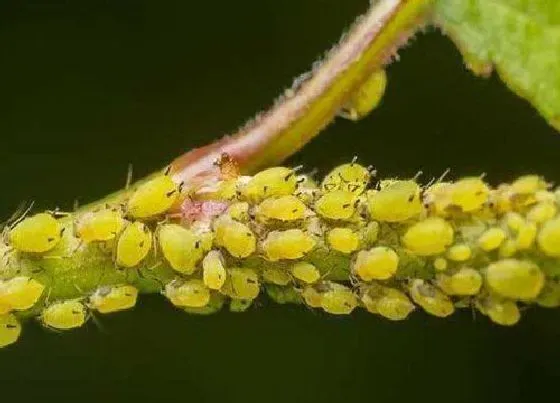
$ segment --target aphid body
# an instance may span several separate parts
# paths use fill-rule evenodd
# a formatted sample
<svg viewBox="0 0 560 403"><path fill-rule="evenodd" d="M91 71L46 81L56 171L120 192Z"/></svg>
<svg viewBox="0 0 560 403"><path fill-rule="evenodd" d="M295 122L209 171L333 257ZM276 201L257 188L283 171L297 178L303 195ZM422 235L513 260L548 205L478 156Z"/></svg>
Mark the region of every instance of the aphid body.
<svg viewBox="0 0 560 403"><path fill-rule="evenodd" d="M282 259L298 259L302 257L307 253L313 249L316 243L313 238L300 229L290 229L283 231L271 231L267 236L262 245L263 250L268 260L275 261Z"/></svg>
<svg viewBox="0 0 560 403"><path fill-rule="evenodd" d="M177 224L162 224L158 230L158 235L160 247L165 258L174 270L184 274L191 274L195 271L197 263L201 260L204 253L199 236L193 231Z"/></svg>
<svg viewBox="0 0 560 403"><path fill-rule="evenodd" d="M71 300L56 302L46 307L41 314L41 319L43 324L48 327L61 330L65 330L80 327L85 323L87 319L86 308L80 300L74 299L76 300Z"/></svg>
<svg viewBox="0 0 560 403"><path fill-rule="evenodd" d="M0 282L0 305L8 307L15 310L25 310L30 308L35 305L43 293L44 289L43 285L34 279L24 276L18 276L8 280Z"/></svg>
<svg viewBox="0 0 560 403"><path fill-rule="evenodd" d="M424 210L420 196L420 189L418 185L415 181L410 180L402 181L398 180L392 181L382 186L379 191L368 191L368 208L371 218L375 220L389 222L401 222L416 217Z"/></svg>
<svg viewBox="0 0 560 403"><path fill-rule="evenodd" d="M47 213L41 213L25 218L9 231L10 244L17 250L22 252L41 253L46 252L54 248L60 241L62 233L62 227L52 215Z"/></svg>
<svg viewBox="0 0 560 403"><path fill-rule="evenodd" d="M138 293L138 289L130 285L117 285L115 286L104 286L99 288L89 299L89 306L99 312L105 314L129 309L135 306L136 304Z"/></svg>
<svg viewBox="0 0 560 403"><path fill-rule="evenodd" d="M0 317L0 349L14 343L17 341L21 333L21 326L14 315L10 314L2 314Z"/></svg>
<svg viewBox="0 0 560 403"><path fill-rule="evenodd" d="M119 211L115 209L104 209L99 211L87 213L80 217L76 224L76 235L82 240L86 242L103 241L107 241L115 238L122 229L125 223L125 221Z"/></svg>
<svg viewBox="0 0 560 403"><path fill-rule="evenodd" d="M116 262L118 266L129 268L137 265L146 257L150 250L152 245L152 234L146 225L137 221L128 225L122 232L117 241L116 254Z"/></svg>
<svg viewBox="0 0 560 403"><path fill-rule="evenodd" d="M146 219L163 214L172 207L179 197L180 187L167 175L160 175L140 185L132 195L128 201L126 211L129 216L136 219Z"/></svg>

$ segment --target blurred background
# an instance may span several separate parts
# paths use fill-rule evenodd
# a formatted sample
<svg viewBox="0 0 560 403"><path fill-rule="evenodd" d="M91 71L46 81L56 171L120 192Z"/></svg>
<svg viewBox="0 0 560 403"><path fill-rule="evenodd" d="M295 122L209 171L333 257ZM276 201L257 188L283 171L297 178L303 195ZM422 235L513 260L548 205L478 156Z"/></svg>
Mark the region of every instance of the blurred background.
<svg viewBox="0 0 560 403"><path fill-rule="evenodd" d="M116 0L2 1L0 5L0 216L5 220L23 200L35 200L37 208L71 208L76 199L85 204L124 186L128 163L133 164L135 179L159 169L186 150L206 144L230 132L268 105L338 39L357 15L367 10L368 0L258 0L226 1ZM347 318L330 317L298 307L269 305L265 302L244 314L221 313L208 317L189 316L171 308L161 297L148 296L133 311L101 318L76 332L59 334L44 330L36 323L27 323L19 343L0 352L0 379L21 387L18 398L79 393L81 402L121 394L123 381L134 389L123 396L169 400L247 402L437 401L474 402L531 402L555 392L560 374L560 311L531 309L517 327L510 329L493 326L484 318L465 311L444 321L417 313L404 323L391 323L360 311ZM380 108L361 123L339 120L288 162L324 171L357 155L363 164L374 164L381 176L413 177L421 169L426 181L450 167L452 177L484 173L493 185L526 173L540 173L553 182L560 182L560 137L528 104L513 94L495 76L485 81L467 72L454 45L432 28L400 52L401 61L390 66L388 89ZM23 388L29 380L67 380L92 382L86 390L81 383L41 382L41 387Z"/></svg>

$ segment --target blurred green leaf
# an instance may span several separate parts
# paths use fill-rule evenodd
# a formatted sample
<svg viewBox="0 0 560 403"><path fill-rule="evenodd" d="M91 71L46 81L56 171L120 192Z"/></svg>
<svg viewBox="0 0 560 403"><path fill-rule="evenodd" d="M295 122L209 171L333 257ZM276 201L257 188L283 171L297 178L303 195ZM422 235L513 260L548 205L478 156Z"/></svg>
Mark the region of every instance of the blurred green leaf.
<svg viewBox="0 0 560 403"><path fill-rule="evenodd" d="M454 41L462 52L469 67L476 73L484 75L489 74L493 66L508 87L530 102L555 127L560 130L560 2L555 0L438 0L435 5L434 16L435 21Z"/></svg>

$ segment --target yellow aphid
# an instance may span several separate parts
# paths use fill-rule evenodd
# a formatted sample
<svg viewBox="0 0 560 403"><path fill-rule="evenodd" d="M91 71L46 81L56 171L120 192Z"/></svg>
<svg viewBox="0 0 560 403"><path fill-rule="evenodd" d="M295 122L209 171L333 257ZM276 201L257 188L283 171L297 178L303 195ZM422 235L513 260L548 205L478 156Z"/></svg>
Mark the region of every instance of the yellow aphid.
<svg viewBox="0 0 560 403"><path fill-rule="evenodd" d="M527 176L522 176L513 182L510 187L512 192L517 195L526 195L535 193L538 191L547 189L548 185L543 178L537 175L525 175Z"/></svg>
<svg viewBox="0 0 560 403"><path fill-rule="evenodd" d="M544 223L542 227L538 236L538 245L541 251L543 251L547 256L554 257L560 257L560 218L555 218Z"/></svg>
<svg viewBox="0 0 560 403"><path fill-rule="evenodd" d="M285 286L291 282L291 278L288 273L284 270L279 268L265 268L262 273L263 279L265 282L278 285Z"/></svg>
<svg viewBox="0 0 560 403"><path fill-rule="evenodd" d="M362 236L362 239L365 245L371 245L375 243L378 239L380 230L380 226L378 222L374 221L372 221L367 224L365 228L363 228L361 232Z"/></svg>
<svg viewBox="0 0 560 403"><path fill-rule="evenodd" d="M121 214L118 210L109 209L105 209L100 211L87 213L80 217L76 224L76 235L85 242L106 241L114 239L124 226L125 222Z"/></svg>
<svg viewBox="0 0 560 403"><path fill-rule="evenodd" d="M480 248L485 251L491 251L499 248L502 243L506 238L506 232L500 228L489 228L481 234L477 241Z"/></svg>
<svg viewBox="0 0 560 403"><path fill-rule="evenodd" d="M152 235L147 226L140 222L133 222L126 227L118 238L116 253L116 264L123 267L133 267L137 265L146 257L150 250L152 245Z"/></svg>
<svg viewBox="0 0 560 403"><path fill-rule="evenodd" d="M523 250L530 249L533 245L536 239L537 233L537 225L533 222L525 222L519 229L516 236L515 240L516 250Z"/></svg>
<svg viewBox="0 0 560 403"><path fill-rule="evenodd" d="M294 264L291 268L291 273L296 279L308 284L312 284L316 282L320 279L321 275L319 270L312 264L307 262L299 262Z"/></svg>
<svg viewBox="0 0 560 403"><path fill-rule="evenodd" d="M257 217L260 219L265 221L271 219L286 221L298 220L304 218L306 207L304 203L295 196L290 195L273 198L266 198L257 208Z"/></svg>
<svg viewBox="0 0 560 403"><path fill-rule="evenodd" d="M44 325L55 329L66 330L82 326L87 321L86 309L83 303L78 300L68 300L54 303L45 308L41 315L41 319Z"/></svg>
<svg viewBox="0 0 560 403"><path fill-rule="evenodd" d="M321 307L325 312L338 315L345 314L349 314L358 306L358 300L356 296L350 288L336 283L330 283L330 289L323 294L321 300Z"/></svg>
<svg viewBox="0 0 560 403"><path fill-rule="evenodd" d="M360 251L353 266L353 272L363 280L367 281L376 280L385 280L394 276L398 268L399 258L395 251L389 247L379 246L368 250Z"/></svg>
<svg viewBox="0 0 560 403"><path fill-rule="evenodd" d="M423 256L437 255L445 251L448 246L453 243L454 235L454 231L452 227L448 222L441 218L434 217L426 219L415 224L408 228L402 239L403 242L407 249L418 255Z"/></svg>
<svg viewBox="0 0 560 403"><path fill-rule="evenodd" d="M363 193L370 179L370 173L368 169L354 162L352 163L340 165L327 174L323 180L320 188L325 192L331 192L337 190L341 190L359 194Z"/></svg>
<svg viewBox="0 0 560 403"><path fill-rule="evenodd" d="M262 248L268 260L275 261L282 259L297 259L301 258L307 253L313 249L316 243L314 239L303 231L299 229L291 229L284 231L273 231L269 233L262 245Z"/></svg>
<svg viewBox="0 0 560 403"><path fill-rule="evenodd" d="M133 193L128 201L126 211L130 217L138 219L145 219L160 215L164 213L171 208L178 198L180 193L180 188L168 175L161 175L146 182L139 186L137 190Z"/></svg>
<svg viewBox="0 0 560 403"><path fill-rule="evenodd" d="M216 290L221 289L225 282L227 277L227 273L223 262L223 258L220 252L216 250L212 250L205 256L202 262L203 274L203 281L206 286L211 289Z"/></svg>
<svg viewBox="0 0 560 403"><path fill-rule="evenodd" d="M478 294L482 286L483 280L481 275L477 270L467 267L465 267L460 269L452 275L438 275L438 284L442 290L451 295L468 296Z"/></svg>
<svg viewBox="0 0 560 403"><path fill-rule="evenodd" d="M549 308L553 308L560 307L560 283L557 278L556 280L549 279L545 284L543 289L536 300L537 304L543 307Z"/></svg>
<svg viewBox="0 0 560 403"><path fill-rule="evenodd" d="M515 302L508 300L504 300L493 297L488 297L481 301L477 301L477 307L482 313L486 315L495 323L504 326L512 326L519 322L521 315L519 310Z"/></svg>
<svg viewBox="0 0 560 403"><path fill-rule="evenodd" d="M406 319L415 308L414 304L409 299L407 295L396 289L388 287L379 287L374 290L374 292L368 292L362 296L362 301L367 310L372 313L378 314L390 320L397 321Z"/></svg>
<svg viewBox="0 0 560 403"><path fill-rule="evenodd" d="M353 95L348 103L339 114L343 117L355 121L356 121L365 117L374 109L379 105L386 88L387 82L387 78L385 70L381 69L372 73L370 77L363 83Z"/></svg>
<svg viewBox="0 0 560 403"><path fill-rule="evenodd" d="M232 298L229 305L229 308L231 312L245 312L252 305L253 301L252 299L244 299Z"/></svg>
<svg viewBox="0 0 560 403"><path fill-rule="evenodd" d="M445 182L438 182L428 187L425 191L423 199L424 203L429 210L433 215L443 217L447 216L447 209L451 203L450 190L453 183Z"/></svg>
<svg viewBox="0 0 560 403"><path fill-rule="evenodd" d="M160 247L165 258L173 269L184 274L191 274L195 271L197 263L201 260L204 252L201 246L201 241L198 235L193 231L177 224L162 224L158 230L158 235Z"/></svg>
<svg viewBox="0 0 560 403"><path fill-rule="evenodd" d="M254 175L242 189L242 194L247 198L253 201L259 201L265 198L283 196L293 194L297 186L297 178L294 170L286 167L273 167L264 170Z"/></svg>
<svg viewBox="0 0 560 403"><path fill-rule="evenodd" d="M228 277L221 291L226 295L232 298L243 299L247 299L251 300L256 298L259 294L260 288L259 278L257 274L253 269L247 268L234 268L228 271Z"/></svg>
<svg viewBox="0 0 560 403"><path fill-rule="evenodd" d="M360 241L359 236L355 232L348 228L333 228L328 232L327 236L327 240L330 247L335 250L343 253L348 254L358 249Z"/></svg>
<svg viewBox="0 0 560 403"><path fill-rule="evenodd" d="M237 202L231 204L228 208L226 213L233 219L242 222L246 222L249 218L249 204L246 202Z"/></svg>
<svg viewBox="0 0 560 403"><path fill-rule="evenodd" d="M130 309L136 305L138 290L134 287L130 285L118 285L116 286L103 286L96 290L94 294L90 296L89 303L90 308L104 314Z"/></svg>
<svg viewBox="0 0 560 403"><path fill-rule="evenodd" d="M10 280L0 282L0 305L4 305L16 310L25 310L30 308L37 303L44 290L44 286L37 281L29 277L23 276L19 276L10 279Z"/></svg>
<svg viewBox="0 0 560 403"><path fill-rule="evenodd" d="M323 294L314 287L312 286L308 286L303 289L302 294L303 297L306 304L311 307L316 308L320 308L322 302Z"/></svg>
<svg viewBox="0 0 560 403"><path fill-rule="evenodd" d="M504 297L508 298L525 300L535 298L543 288L545 279L544 274L535 263L526 260L508 259L502 259L489 265L486 269L486 280L489 287L496 293Z"/></svg>
<svg viewBox="0 0 560 403"><path fill-rule="evenodd" d="M17 250L23 252L41 253L46 252L52 249L57 245L61 238L62 232L62 227L52 215L45 213L40 213L24 219L11 229L9 234L10 244Z"/></svg>
<svg viewBox="0 0 560 403"><path fill-rule="evenodd" d="M454 312L454 307L452 301L439 289L419 279L417 279L412 281L410 288L410 294L413 301L422 307L429 314L439 317L446 317L450 315Z"/></svg>
<svg viewBox="0 0 560 403"><path fill-rule="evenodd" d="M499 250L499 254L500 258L508 258L514 256L517 251L516 241L511 239L506 239L501 245Z"/></svg>
<svg viewBox="0 0 560 403"><path fill-rule="evenodd" d="M244 258L250 256L256 249L256 238L253 232L247 225L234 220L226 216L224 216L215 220L214 228L215 234L215 243L219 246L223 247L233 256L239 258Z"/></svg>
<svg viewBox="0 0 560 403"><path fill-rule="evenodd" d="M436 257L438 258L434 259L433 265L437 272L438 271L444 271L447 269L448 265L448 263L446 259L441 257Z"/></svg>
<svg viewBox="0 0 560 403"><path fill-rule="evenodd" d="M541 202L532 207L527 213L527 218L528 220L538 224L541 224L555 217L557 213L557 208L555 204L551 202Z"/></svg>
<svg viewBox="0 0 560 403"><path fill-rule="evenodd" d="M521 214L514 212L509 212L504 216L504 220L508 228L512 231L517 232L526 222L524 218Z"/></svg>
<svg viewBox="0 0 560 403"><path fill-rule="evenodd" d="M14 343L17 341L21 333L21 326L14 315L10 314L0 315L0 349Z"/></svg>
<svg viewBox="0 0 560 403"><path fill-rule="evenodd" d="M458 244L451 246L448 250L446 255L449 260L456 262L463 262L469 260L472 256L472 251L470 247L466 244Z"/></svg>
<svg viewBox="0 0 560 403"><path fill-rule="evenodd" d="M401 222L416 217L423 211L423 207L420 195L420 188L417 183L411 180L405 181L392 181L386 185L381 187L380 191L368 191L368 208L371 218L378 221L395 222Z"/></svg>
<svg viewBox="0 0 560 403"><path fill-rule="evenodd" d="M450 196L452 204L460 208L465 212L470 212L475 211L483 207L483 205L487 202L490 192L489 188L479 177L470 177L461 179L453 184L450 188Z"/></svg>
<svg viewBox="0 0 560 403"><path fill-rule="evenodd" d="M180 307L198 308L206 306L209 302L211 296L210 291L204 284L202 280L196 279L191 279L189 280L174 280L165 286L164 295L170 300L173 305Z"/></svg>
<svg viewBox="0 0 560 403"><path fill-rule="evenodd" d="M356 194L345 190L335 190L335 191L324 193L315 204L315 211L324 218L336 220L348 220L354 215L356 201L358 200Z"/></svg>

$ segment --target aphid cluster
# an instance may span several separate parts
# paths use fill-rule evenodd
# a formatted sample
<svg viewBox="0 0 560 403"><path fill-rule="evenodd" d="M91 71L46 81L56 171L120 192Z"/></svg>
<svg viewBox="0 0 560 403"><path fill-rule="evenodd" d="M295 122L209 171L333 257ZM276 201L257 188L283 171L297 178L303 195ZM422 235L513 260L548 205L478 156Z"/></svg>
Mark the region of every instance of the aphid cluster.
<svg viewBox="0 0 560 403"><path fill-rule="evenodd" d="M47 212L25 216L4 228L3 256L0 262L0 347L15 342L21 333L20 318L35 316L48 328L63 330L82 326L91 315L112 313L134 307L139 291L160 291L173 305L188 312L204 314L215 312L228 302L231 311L240 312L248 309L263 290L276 301L299 303L337 315L348 314L358 307L391 320L403 320L417 308L437 317L447 317L460 307L472 307L500 325L514 325L520 318L520 306L536 303L546 307L560 306L560 194L538 176L527 176L493 189L479 177L469 177L453 182L438 181L422 187L415 179L372 181L373 171L353 161L335 168L320 182L289 167L272 167L250 177L231 174L206 186L190 187L175 183L167 173L153 177L132 190L126 199L74 214Z"/></svg>

